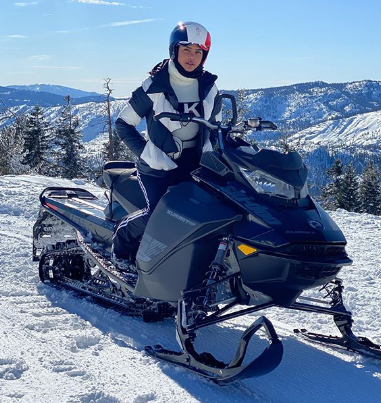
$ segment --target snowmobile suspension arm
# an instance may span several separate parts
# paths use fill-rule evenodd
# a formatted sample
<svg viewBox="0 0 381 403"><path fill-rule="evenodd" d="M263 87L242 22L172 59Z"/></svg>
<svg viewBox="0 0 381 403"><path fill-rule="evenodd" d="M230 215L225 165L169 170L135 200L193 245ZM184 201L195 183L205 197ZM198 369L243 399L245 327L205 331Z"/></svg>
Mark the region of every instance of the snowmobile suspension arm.
<svg viewBox="0 0 381 403"><path fill-rule="evenodd" d="M328 308L320 306L311 305L297 302L295 302L290 306L287 308L291 309L298 310L302 311L320 313L331 315L333 316L338 315L347 316L345 317L351 318L352 316L351 312L348 311L342 308L336 309L335 308L337 307L332 307Z"/></svg>
<svg viewBox="0 0 381 403"><path fill-rule="evenodd" d="M276 306L276 304L270 303L263 304L245 309L240 310L226 314L221 316L221 314L231 308L237 304L235 301L234 303L227 305L215 313L210 315L201 322L197 323L191 330L196 330L210 325L215 324L238 317L248 314L257 312L262 310L268 308Z"/></svg>

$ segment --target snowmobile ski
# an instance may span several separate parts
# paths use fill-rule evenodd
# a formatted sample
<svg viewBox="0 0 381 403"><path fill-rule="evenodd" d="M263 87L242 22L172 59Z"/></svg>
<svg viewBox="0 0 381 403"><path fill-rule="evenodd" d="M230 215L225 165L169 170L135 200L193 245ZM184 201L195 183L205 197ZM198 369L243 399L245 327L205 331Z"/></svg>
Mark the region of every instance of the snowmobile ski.
<svg viewBox="0 0 381 403"><path fill-rule="evenodd" d="M205 352L200 354L196 352L193 344L194 334L187 331L181 324L183 321L183 314L182 303L179 303L179 308L177 316L177 338L183 352L177 352L165 349L160 345L150 346L146 346L145 350L149 354L155 357L190 370L221 385L248 378L257 377L262 376L272 371L280 364L283 354L283 346L271 322L264 316L259 317L252 325L247 328L241 337L235 354L231 361L227 364L216 359L212 354ZM248 363L243 364L249 342L253 335L261 328L265 330L266 335L269 341L269 346L257 357Z"/></svg>
<svg viewBox="0 0 381 403"><path fill-rule="evenodd" d="M332 347L340 348L360 354L364 356L373 358L377 359L381 359L381 346L374 343L366 337L356 336L350 331L346 330L344 335L340 336L325 335L319 333L309 332L305 329L294 329L294 333L301 336L306 340L314 342Z"/></svg>
<svg viewBox="0 0 381 403"><path fill-rule="evenodd" d="M329 297L331 299L328 303L331 307L324 308L317 306L311 306L295 303L291 308L308 311L317 312L325 314L329 314L333 316L334 322L341 334L341 336L326 335L318 333L310 332L305 329L294 329L294 334L302 337L307 340L332 347L340 348L355 352L365 356L374 358L381 359L381 346L374 343L366 337L357 336L353 333L352 328L353 321L352 317L352 313L347 310L344 305L342 292L344 288L342 284L342 280L337 278L322 288L327 291L326 298ZM322 301L314 300L317 303Z"/></svg>

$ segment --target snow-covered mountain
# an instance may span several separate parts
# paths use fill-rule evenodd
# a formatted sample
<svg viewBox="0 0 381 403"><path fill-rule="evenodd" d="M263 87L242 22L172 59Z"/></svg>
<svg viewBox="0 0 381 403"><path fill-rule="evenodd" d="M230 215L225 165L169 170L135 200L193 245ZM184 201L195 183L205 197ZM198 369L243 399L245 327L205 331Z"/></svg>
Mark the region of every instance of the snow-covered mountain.
<svg viewBox="0 0 381 403"><path fill-rule="evenodd" d="M145 353L144 346L159 343L176 350L174 321L170 319L157 323L145 323L139 318L128 317L99 305L91 300L40 282L38 275L38 263L31 260L32 228L38 213L38 196L45 186L81 186L101 197L104 190L78 180L70 181L40 176L0 176L0 403L215 403L342 403L379 403L381 391L381 364L376 360L359 356L343 350L336 350L302 341L295 336L291 329L304 326L313 331L337 334L331 318L321 315L271 308L263 312L274 324L284 344L284 358L279 367L268 375L221 387L185 370L152 358ZM330 214L346 235L348 242L348 252L355 263L341 271L340 276L344 281L344 296L347 307L353 312L354 332L381 344L381 303L379 297L381 286L381 217L347 212L341 210ZM198 348L213 352L224 359L225 349L234 348L243 331L256 320L258 313L249 315L203 329L197 337ZM258 337L250 343L249 350L262 346Z"/></svg>
<svg viewBox="0 0 381 403"><path fill-rule="evenodd" d="M83 136L83 140L85 143L99 136L101 141L101 136L106 130L106 106L104 100L101 102L85 102L77 105L73 105L72 111L74 116L78 117L79 121L79 128L81 131ZM34 106L22 105L9 108L8 115L13 117L1 121L1 112L0 115L0 128L9 124L14 120L16 116L30 112ZM64 105L60 106L43 107L45 118L54 125L55 120L59 117ZM126 102L125 100L115 100L110 102L110 106L113 119L115 121L120 111L124 106ZM5 116L6 112L2 114Z"/></svg>
<svg viewBox="0 0 381 403"><path fill-rule="evenodd" d="M80 98L89 97L100 96L101 94L94 92L90 92L63 86L58 85L44 84L35 84L31 85L10 85L6 87L11 88L18 90L23 90L37 92L42 92L56 94L64 97L69 95L73 98Z"/></svg>
<svg viewBox="0 0 381 403"><path fill-rule="evenodd" d="M381 150L381 111L376 111L353 116L348 118L329 120L303 130L289 137L289 142L294 145L309 151L313 150L320 146L330 147L332 149L344 149L349 146L354 145L372 151Z"/></svg>
<svg viewBox="0 0 381 403"><path fill-rule="evenodd" d="M306 83L274 88L245 90L245 106L248 111L245 117L254 116L260 116L265 119L274 121L279 127L281 132L289 134L294 133L328 120L335 120L375 111L381 110L381 81L364 80L359 82L331 84L320 82ZM79 90L56 86L35 86L19 86L20 90L7 87L0 87L0 99L5 107L28 105L29 108L37 103L41 106L51 107L64 104L61 91L75 93ZM85 97L73 98L73 105L87 102ZM88 102L103 102L105 98L99 95L97 99L88 100ZM42 92L40 91L51 88L52 93ZM238 91L225 91L236 95ZM45 94L44 98L39 98L38 102L36 96L41 96ZM27 87L34 91L26 91ZM46 94L51 94L49 98ZM4 121L3 125L8 123Z"/></svg>
<svg viewBox="0 0 381 403"><path fill-rule="evenodd" d="M292 145L304 153L311 170L311 181L320 185L325 183L324 170L331 165L338 152L343 154L343 159L370 153L381 168L381 81L364 80L359 82L330 84L322 82L305 83L275 88L245 90L244 104L247 110L246 117L257 116L274 121L280 129L275 133L255 133L254 136L261 146L277 145L280 137L287 135ZM36 103L44 107L45 115L54 123L64 103L62 95L56 95L60 91L78 91L70 88L55 86L30 86L34 91L26 91L21 85L20 90L0 86L0 128L10 123L13 119L6 119L5 111L8 105L12 114L16 115L30 111ZM75 115L79 117L80 126L86 146L92 154L100 149L107 137L104 133L106 126L104 97L99 95L97 99L73 98L73 110ZM114 122L127 100L119 99L111 102L112 115ZM359 163L359 171L364 164L363 158ZM56 93L40 92L47 89ZM144 121L138 130L144 130ZM238 91L226 91L236 95ZM43 98L34 99L37 95Z"/></svg>
<svg viewBox="0 0 381 403"><path fill-rule="evenodd" d="M29 89L28 86L19 86L19 89L11 87L0 87L0 113L8 108L17 107L28 107L29 110L36 105L40 105L41 107L48 108L65 104L66 102L63 98L72 93L78 95L80 94L79 90L71 89L63 86L59 92L54 86L48 86L52 92L48 92L41 90L36 90L35 88ZM94 95L74 96L71 101L73 105L76 105L91 102L104 102L105 96L100 94L94 93ZM65 92L64 88L68 88Z"/></svg>
<svg viewBox="0 0 381 403"><path fill-rule="evenodd" d="M359 82L331 84L319 82L306 83L274 88L251 90L246 90L245 104L250 116L260 116L265 119L274 121L284 133L294 133L324 121L343 118L374 111L381 110L381 81L364 80Z"/></svg>

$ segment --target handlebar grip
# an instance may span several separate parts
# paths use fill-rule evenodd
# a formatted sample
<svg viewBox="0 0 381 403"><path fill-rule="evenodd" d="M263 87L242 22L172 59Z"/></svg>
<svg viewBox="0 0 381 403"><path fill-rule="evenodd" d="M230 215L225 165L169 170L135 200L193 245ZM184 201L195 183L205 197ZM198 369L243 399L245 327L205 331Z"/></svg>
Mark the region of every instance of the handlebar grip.
<svg viewBox="0 0 381 403"><path fill-rule="evenodd" d="M263 119L260 123L261 130L277 130L277 125L270 121L263 121Z"/></svg>

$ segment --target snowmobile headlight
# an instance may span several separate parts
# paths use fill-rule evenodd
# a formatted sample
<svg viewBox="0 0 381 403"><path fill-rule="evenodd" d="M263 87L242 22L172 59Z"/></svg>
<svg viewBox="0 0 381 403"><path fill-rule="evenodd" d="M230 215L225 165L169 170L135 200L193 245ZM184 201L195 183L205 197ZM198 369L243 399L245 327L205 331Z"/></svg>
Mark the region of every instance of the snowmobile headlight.
<svg viewBox="0 0 381 403"><path fill-rule="evenodd" d="M308 192L306 184L300 192L297 192L295 188L291 185L286 183L275 177L267 173L260 170L255 170L251 171L245 168L240 167L240 171L256 192L289 199L303 197L307 195Z"/></svg>

